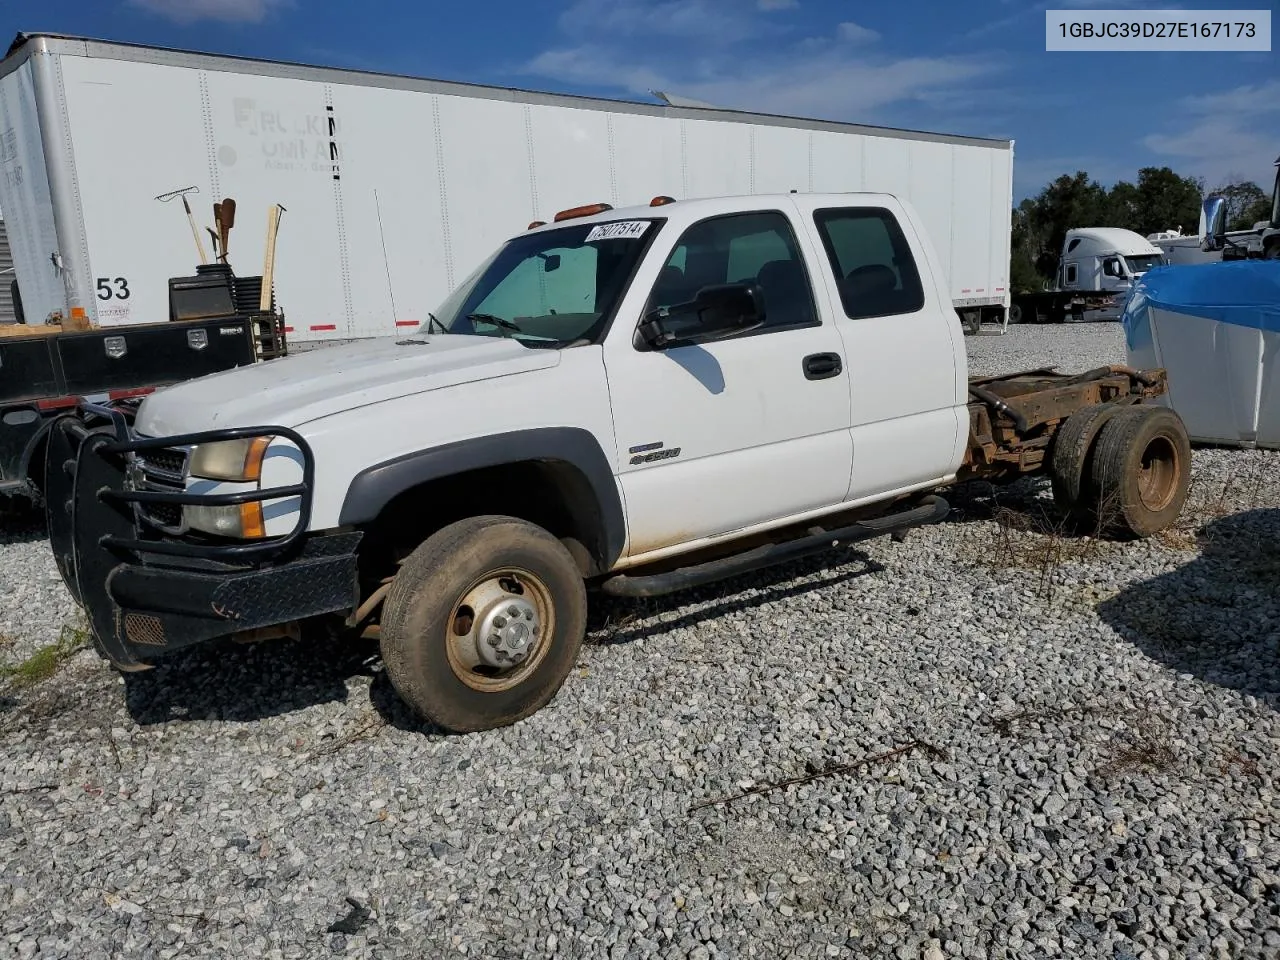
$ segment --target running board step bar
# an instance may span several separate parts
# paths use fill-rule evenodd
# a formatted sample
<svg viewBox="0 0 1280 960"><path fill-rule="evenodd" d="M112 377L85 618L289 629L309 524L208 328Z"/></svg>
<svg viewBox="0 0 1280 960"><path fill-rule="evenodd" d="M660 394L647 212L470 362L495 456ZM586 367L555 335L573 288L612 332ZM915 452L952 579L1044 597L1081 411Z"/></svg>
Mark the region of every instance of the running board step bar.
<svg viewBox="0 0 1280 960"><path fill-rule="evenodd" d="M837 530L811 529L810 535L798 539L762 546L740 554L662 573L637 576L615 575L600 586L605 594L628 597L650 597L664 595L817 553L843 545L941 521L950 513L949 503L933 495L923 498L918 506L905 511L865 520Z"/></svg>

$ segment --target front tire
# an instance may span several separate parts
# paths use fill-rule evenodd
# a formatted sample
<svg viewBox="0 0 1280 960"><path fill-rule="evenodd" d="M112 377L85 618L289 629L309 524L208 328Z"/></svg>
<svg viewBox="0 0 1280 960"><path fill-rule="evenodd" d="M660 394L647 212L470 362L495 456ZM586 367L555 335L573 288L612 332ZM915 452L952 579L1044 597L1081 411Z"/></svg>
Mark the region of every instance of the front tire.
<svg viewBox="0 0 1280 960"><path fill-rule="evenodd" d="M575 664L585 633L587 600L584 581L575 561L563 544L544 529L516 518L484 515L453 523L428 538L405 560L390 589L382 615L381 651L389 679L400 697L416 713L450 732L472 732L510 725L539 710L553 699Z"/></svg>

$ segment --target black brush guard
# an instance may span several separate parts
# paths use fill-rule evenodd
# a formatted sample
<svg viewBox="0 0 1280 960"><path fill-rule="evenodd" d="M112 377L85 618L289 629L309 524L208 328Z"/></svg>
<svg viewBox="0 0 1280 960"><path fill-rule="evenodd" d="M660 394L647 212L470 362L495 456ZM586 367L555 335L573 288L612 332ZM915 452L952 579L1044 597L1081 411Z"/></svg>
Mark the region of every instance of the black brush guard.
<svg viewBox="0 0 1280 960"><path fill-rule="evenodd" d="M122 669L144 668L152 658L219 637L354 609L358 602L356 554L361 533L308 534L315 464L308 444L297 432L281 427L249 427L154 438L135 436L124 411L83 403L75 413L58 419L49 434L45 499L49 535L58 569L69 590L85 611L101 653ZM193 494L180 489L144 489L134 466L139 451L275 435L292 441L303 457L303 478L298 484L223 494ZM294 498L299 501L297 526L285 536L249 541L167 536L142 518L143 504L227 506Z"/></svg>

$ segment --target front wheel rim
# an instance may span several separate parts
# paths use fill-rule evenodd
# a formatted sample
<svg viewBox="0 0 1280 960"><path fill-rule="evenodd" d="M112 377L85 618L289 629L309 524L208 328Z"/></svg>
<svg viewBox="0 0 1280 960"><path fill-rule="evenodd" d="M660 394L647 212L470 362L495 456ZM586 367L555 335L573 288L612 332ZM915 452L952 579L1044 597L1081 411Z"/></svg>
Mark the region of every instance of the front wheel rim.
<svg viewBox="0 0 1280 960"><path fill-rule="evenodd" d="M539 577L524 569L506 568L484 574L471 583L455 603L446 622L444 639L450 668L458 679L479 692L496 693L512 689L526 680L547 657L555 627L554 610L549 588Z"/></svg>

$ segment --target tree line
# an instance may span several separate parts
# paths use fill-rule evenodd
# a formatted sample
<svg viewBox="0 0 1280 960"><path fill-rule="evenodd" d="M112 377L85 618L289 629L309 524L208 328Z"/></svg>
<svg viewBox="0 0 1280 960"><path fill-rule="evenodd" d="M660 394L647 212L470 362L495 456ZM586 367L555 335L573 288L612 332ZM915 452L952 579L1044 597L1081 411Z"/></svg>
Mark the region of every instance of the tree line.
<svg viewBox="0 0 1280 960"><path fill-rule="evenodd" d="M1046 186L1036 197L1024 199L1013 211L1012 236L1011 288L1019 292L1041 289L1053 279L1067 230L1078 227L1113 227L1129 229L1143 236L1160 231L1180 229L1183 234L1197 232L1202 200L1206 194L1203 178L1183 177L1168 167L1145 167L1139 171L1136 184L1121 180L1108 190L1082 170L1072 175L1063 174ZM1257 183L1236 178L1211 192L1224 195L1228 202L1228 230L1250 229L1255 222L1270 218L1270 197Z"/></svg>

